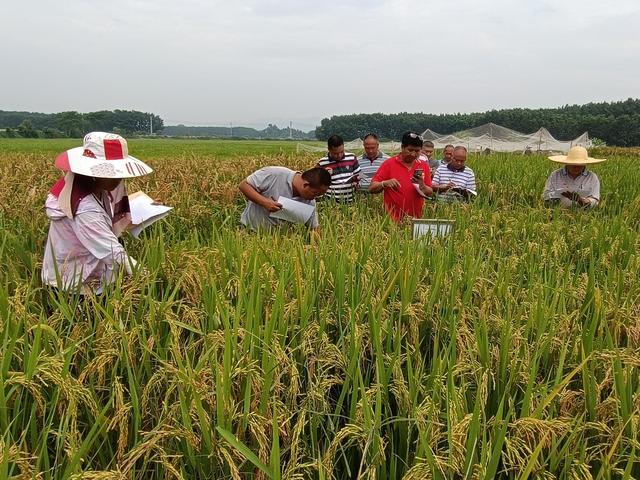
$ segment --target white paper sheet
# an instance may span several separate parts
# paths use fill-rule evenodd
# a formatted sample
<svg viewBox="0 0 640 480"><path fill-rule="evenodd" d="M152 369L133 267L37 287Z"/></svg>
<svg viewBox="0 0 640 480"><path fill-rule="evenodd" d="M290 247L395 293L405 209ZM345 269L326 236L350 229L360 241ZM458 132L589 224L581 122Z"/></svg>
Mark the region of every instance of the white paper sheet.
<svg viewBox="0 0 640 480"><path fill-rule="evenodd" d="M282 210L270 213L270 217L288 221L286 222L306 224L314 213L315 207L311 205L280 196L276 201L282 205Z"/></svg>
<svg viewBox="0 0 640 480"><path fill-rule="evenodd" d="M427 220L421 220L423 221L413 223L413 238L415 239L426 236L436 237L437 236L446 236L450 234L452 230L453 222L441 222L435 221L432 223Z"/></svg>
<svg viewBox="0 0 640 480"><path fill-rule="evenodd" d="M138 238L142 230L148 226L165 217L173 207L162 205L156 205L154 200L142 191L139 191L129 195L129 202L131 213L133 227L128 230L134 237Z"/></svg>
<svg viewBox="0 0 640 480"><path fill-rule="evenodd" d="M548 198L551 199L559 199L563 198L563 197L562 193L566 190L562 189L552 189L548 194Z"/></svg>

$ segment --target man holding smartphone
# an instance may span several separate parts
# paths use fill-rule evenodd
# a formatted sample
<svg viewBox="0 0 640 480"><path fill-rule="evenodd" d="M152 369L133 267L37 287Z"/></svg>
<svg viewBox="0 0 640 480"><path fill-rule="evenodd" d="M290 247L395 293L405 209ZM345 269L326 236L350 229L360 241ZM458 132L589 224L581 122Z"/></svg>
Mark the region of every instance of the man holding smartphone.
<svg viewBox="0 0 640 480"><path fill-rule="evenodd" d="M401 142L401 153L386 160L379 168L373 178L369 187L369 193L375 193L384 192L383 202L386 211L394 221L399 222L406 216L414 218L421 218L424 202L424 198L432 195L433 191L431 187L431 176L428 162L419 159L423 141L418 133L406 132L403 136Z"/></svg>

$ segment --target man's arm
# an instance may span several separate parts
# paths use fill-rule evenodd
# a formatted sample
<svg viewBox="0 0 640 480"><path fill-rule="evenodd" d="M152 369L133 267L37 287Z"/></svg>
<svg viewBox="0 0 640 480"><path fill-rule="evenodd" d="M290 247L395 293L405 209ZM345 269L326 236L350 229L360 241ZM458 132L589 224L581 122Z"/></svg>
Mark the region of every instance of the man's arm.
<svg viewBox="0 0 640 480"><path fill-rule="evenodd" d="M396 189L400 187L400 183L397 179L391 178L393 179L388 179L380 181L372 181L369 187L369 192L374 194L382 191L386 188Z"/></svg>
<svg viewBox="0 0 640 480"><path fill-rule="evenodd" d="M384 190L384 188L397 188L401 185L396 179L390 178L388 164L386 160L378 169L371 180L369 187L369 192L373 194L378 193Z"/></svg>
<svg viewBox="0 0 640 480"><path fill-rule="evenodd" d="M273 199L266 197L261 194L251 185L245 179L239 184L239 189L248 200L264 208L270 212L274 212L280 210L283 206L277 202Z"/></svg>
<svg viewBox="0 0 640 480"><path fill-rule="evenodd" d="M420 190L423 194L424 195L428 197L432 196L434 192L432 187L427 185L423 182L420 182L418 185L420 189Z"/></svg>
<svg viewBox="0 0 640 480"><path fill-rule="evenodd" d="M446 184L438 184L434 178L434 182L432 184L432 190L436 192L445 192L455 187L455 185L452 181Z"/></svg>
<svg viewBox="0 0 640 480"><path fill-rule="evenodd" d="M424 169L421 175L417 175L417 171L413 173L412 183L418 186L419 192L423 197L429 197L433 194L433 190L431 187L432 183L428 167L428 165L424 165Z"/></svg>
<svg viewBox="0 0 640 480"><path fill-rule="evenodd" d="M424 195L429 197L433 195L434 191L432 187L432 179L430 169L428 162L424 162L424 169L423 174L420 178L418 184L421 191Z"/></svg>

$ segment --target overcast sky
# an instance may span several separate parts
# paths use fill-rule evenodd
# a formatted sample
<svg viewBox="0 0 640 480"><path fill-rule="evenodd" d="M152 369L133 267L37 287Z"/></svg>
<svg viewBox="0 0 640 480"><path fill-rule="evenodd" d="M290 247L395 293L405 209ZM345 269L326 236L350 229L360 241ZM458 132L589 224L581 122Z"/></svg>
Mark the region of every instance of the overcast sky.
<svg viewBox="0 0 640 480"><path fill-rule="evenodd" d="M51 112L74 110L82 112L117 108L147 111L160 115L166 124L266 126L268 122L310 130L324 117L343 113L402 112L470 112L509 107L547 107L640 97L640 0L605 2L598 0L519 1L515 0L390 0L203 0L17 1L3 0L0 10L0 109Z"/></svg>

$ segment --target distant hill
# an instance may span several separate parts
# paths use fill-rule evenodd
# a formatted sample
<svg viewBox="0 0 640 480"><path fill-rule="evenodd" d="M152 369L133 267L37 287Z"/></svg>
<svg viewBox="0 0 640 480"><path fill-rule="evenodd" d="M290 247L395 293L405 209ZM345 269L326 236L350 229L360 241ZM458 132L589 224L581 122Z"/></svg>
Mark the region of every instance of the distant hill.
<svg viewBox="0 0 640 480"><path fill-rule="evenodd" d="M297 129L281 128L272 124L261 130L234 125L232 135L230 127L202 127L179 125L165 127L163 119L153 113L121 110L81 113L74 111L55 113L43 113L20 111L0 111L0 137L46 138L69 137L78 138L91 131L105 131L119 133L125 135L146 135L150 133L167 136L225 138L268 139L289 139L300 140L315 139L315 131L305 132ZM153 121L153 128L149 123Z"/></svg>
<svg viewBox="0 0 640 480"><path fill-rule="evenodd" d="M162 134L168 136L197 137L224 138L232 137L237 138L260 139L293 139L300 140L315 139L315 131L306 132L296 129L291 129L291 133L288 127L280 128L270 123L265 129L259 130L250 127L234 126L232 129L228 127L185 126L181 124L174 126L165 126L163 130Z"/></svg>

